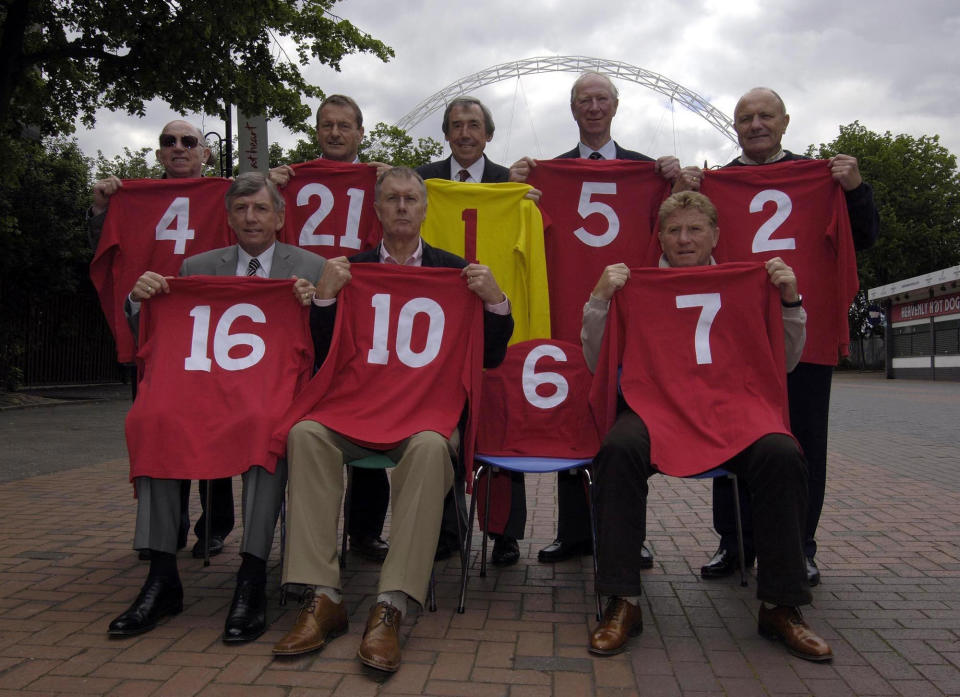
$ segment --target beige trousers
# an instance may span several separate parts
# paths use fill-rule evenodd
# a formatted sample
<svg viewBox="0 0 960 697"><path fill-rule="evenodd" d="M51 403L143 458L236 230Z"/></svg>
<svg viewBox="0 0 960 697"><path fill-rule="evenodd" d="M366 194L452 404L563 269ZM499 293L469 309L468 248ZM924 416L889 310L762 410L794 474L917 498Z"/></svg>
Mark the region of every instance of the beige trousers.
<svg viewBox="0 0 960 697"><path fill-rule="evenodd" d="M338 549L337 528L344 488L344 463L379 453L367 449L314 421L300 421L289 432L287 454L289 474L287 530L283 583L319 585L342 589L337 554ZM451 462L458 438L448 439L435 432L426 431L415 434L395 448L382 453L397 464L391 477L391 496L392 516L389 551L381 569L379 592L402 591L422 605L425 599L441 524L444 497L452 484L454 475Z"/></svg>

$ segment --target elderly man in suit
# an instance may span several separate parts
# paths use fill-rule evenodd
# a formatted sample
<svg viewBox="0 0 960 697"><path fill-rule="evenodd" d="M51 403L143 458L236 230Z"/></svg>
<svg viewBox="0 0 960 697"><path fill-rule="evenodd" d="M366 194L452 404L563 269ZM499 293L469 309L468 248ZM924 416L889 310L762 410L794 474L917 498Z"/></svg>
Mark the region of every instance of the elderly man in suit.
<svg viewBox="0 0 960 697"><path fill-rule="evenodd" d="M619 104L618 89L608 77L596 72L585 72L577 78L571 89L570 108L579 129L579 141L576 147L556 158L604 160L615 159L655 162L656 171L669 182L675 182L681 173L679 160L673 156L663 156L655 160L643 154L623 148L612 139L611 126ZM558 562L574 556L591 553L589 514L579 477L568 473L558 473L558 531L555 541L539 551L538 558L541 562ZM526 181L536 162L531 158L524 156L510 167L510 181ZM653 557L646 544L640 546L639 560L642 568L652 568Z"/></svg>
<svg viewBox="0 0 960 697"><path fill-rule="evenodd" d="M319 650L349 628L336 552L337 509L343 486L343 462L375 452L306 417L294 425L288 436L287 447L291 473L290 510L283 582L310 586L293 628L272 648L276 655L297 655ZM459 435L424 431L414 434L383 454L395 461L391 545L381 570L377 602L371 608L357 656L365 665L393 673L400 667L399 624L410 599L421 605L425 597L442 517L442 500L454 481L451 454ZM502 362L514 325L509 301L488 268L429 245L420 238L420 228L427 211L427 194L422 178L409 168L398 166L380 175L377 185L375 209L383 228L383 241L376 249L330 260L318 285L311 320L317 360L327 355L337 318L337 294L351 279L351 264L361 262L461 269L464 284L484 302L484 367L491 368Z"/></svg>
<svg viewBox="0 0 960 697"><path fill-rule="evenodd" d="M261 173L252 172L238 176L226 194L228 221L236 236L239 244L190 257L183 262L179 275L258 276L278 279L295 277L294 294L303 305L309 304L315 292L313 285L321 276L326 261L319 255L275 241L284 220L284 200L272 183ZM111 637L126 637L149 631L165 616L178 614L182 609L183 593L176 562L176 545L181 503L180 480L139 477L135 479L138 498L138 509L134 548L151 552L148 576L137 598L127 610L111 622L108 632ZM223 636L224 643L238 643L254 640L266 630L266 567L286 481L286 464L280 460L273 475L260 467L253 467L243 474L244 528L241 549L242 561ZM138 279L127 300L127 313L133 325L138 322L140 305L159 293L169 293L167 279L148 270Z"/></svg>
<svg viewBox="0 0 960 697"><path fill-rule="evenodd" d="M170 179L200 178L212 153L200 129L183 120L174 120L165 125L159 137L159 146L154 154L164 170L163 178ZM211 481L211 531L209 540L204 539L206 524L207 481L202 481L198 486L202 512L194 528L197 539L192 551L194 557L201 558L206 547L211 557L222 552L225 539L234 528L234 506L231 477ZM95 182L92 192L93 201L87 215L88 233L91 247L95 252L98 246L111 197L123 186L122 179L112 175ZM190 482L184 481L181 493L181 526L178 541L178 549L186 545L189 526L188 509ZM132 399L136 398L137 381L135 367L130 364ZM149 559L149 553L141 552L141 559Z"/></svg>
<svg viewBox="0 0 960 697"><path fill-rule="evenodd" d="M418 167L416 171L424 179L437 178L465 182L493 183L509 181L509 172L507 168L493 162L484 154L486 144L492 140L495 128L494 120L488 108L477 98L465 96L456 98L447 104L443 117L442 128L445 140L449 143L452 153L450 157Z"/></svg>

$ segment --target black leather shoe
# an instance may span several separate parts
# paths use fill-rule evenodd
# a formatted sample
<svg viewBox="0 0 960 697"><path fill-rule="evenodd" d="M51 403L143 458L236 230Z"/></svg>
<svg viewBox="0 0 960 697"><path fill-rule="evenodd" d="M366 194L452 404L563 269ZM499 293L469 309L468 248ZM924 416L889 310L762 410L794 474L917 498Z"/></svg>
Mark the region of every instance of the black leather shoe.
<svg viewBox="0 0 960 697"><path fill-rule="evenodd" d="M540 550L538 553L538 561L545 563L550 563L559 562L577 556L587 555L592 553L592 545L590 540L586 540L573 542L569 542L556 538L554 542Z"/></svg>
<svg viewBox="0 0 960 697"><path fill-rule="evenodd" d="M435 561L441 561L449 558L459 551L459 545L455 535L452 536L441 533L438 542L437 549L435 555Z"/></svg>
<svg viewBox="0 0 960 697"><path fill-rule="evenodd" d="M639 555L639 567L643 569L648 569L652 568L654 559L652 554L644 543L641 547Z"/></svg>
<svg viewBox="0 0 960 697"><path fill-rule="evenodd" d="M820 573L813 557L806 557L806 573L808 584L812 587L818 585L820 582Z"/></svg>
<svg viewBox="0 0 960 697"><path fill-rule="evenodd" d="M217 535L211 535L209 546L209 556L212 557L217 555L224 551L224 538ZM192 549L192 556L199 559L204 557L204 543L202 539L198 539Z"/></svg>
<svg viewBox="0 0 960 697"><path fill-rule="evenodd" d="M227 617L222 639L224 643L240 643L252 641L262 635L266 629L265 611L266 603L265 584L252 581L238 581Z"/></svg>
<svg viewBox="0 0 960 697"><path fill-rule="evenodd" d="M732 574L739 569L738 554L734 551L728 550L721 545L708 563L701 567L700 574L702 578L707 579L723 578ZM754 555L746 552L746 568L752 568L754 561Z"/></svg>
<svg viewBox="0 0 960 697"><path fill-rule="evenodd" d="M494 535L494 543L491 558L491 563L496 566L508 566L516 564L519 559L519 549L517 539L503 535Z"/></svg>
<svg viewBox="0 0 960 697"><path fill-rule="evenodd" d="M389 550L389 544L379 537L371 535L357 536L350 535L350 551L372 561L381 562L385 559Z"/></svg>
<svg viewBox="0 0 960 697"><path fill-rule="evenodd" d="M179 580L173 581L160 577L148 577L136 599L128 609L110 623L107 634L111 637L125 637L138 635L154 628L162 617L178 615L182 610L183 590Z"/></svg>

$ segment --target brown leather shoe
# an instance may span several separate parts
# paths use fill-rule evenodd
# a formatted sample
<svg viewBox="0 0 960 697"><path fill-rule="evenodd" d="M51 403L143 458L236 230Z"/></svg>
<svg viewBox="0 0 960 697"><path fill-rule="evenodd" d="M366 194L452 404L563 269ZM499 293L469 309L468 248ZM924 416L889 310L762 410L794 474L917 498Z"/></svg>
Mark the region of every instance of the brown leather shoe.
<svg viewBox="0 0 960 697"><path fill-rule="evenodd" d="M612 595L609 599L601 622L591 634L589 652L600 655L614 655L623 651L629 636L635 636L642 632L642 610L639 606L635 606L621 598Z"/></svg>
<svg viewBox="0 0 960 697"><path fill-rule="evenodd" d="M272 650L275 655L298 655L321 649L330 641L348 630L348 616L343 603L335 603L325 594L315 594L311 588L305 594L294 626L287 635L276 644Z"/></svg>
<svg viewBox="0 0 960 697"><path fill-rule="evenodd" d="M357 653L359 660L363 663L373 668L393 673L399 669L401 654L399 643L399 627L402 617L400 610L385 602L380 602L371 608L363 638Z"/></svg>
<svg viewBox="0 0 960 697"><path fill-rule="evenodd" d="M772 609L767 609L761 605L758 621L758 632L765 638L782 640L791 654L806 660L819 662L832 660L833 654L827 642L812 631L805 622L798 608L787 606L778 606Z"/></svg>

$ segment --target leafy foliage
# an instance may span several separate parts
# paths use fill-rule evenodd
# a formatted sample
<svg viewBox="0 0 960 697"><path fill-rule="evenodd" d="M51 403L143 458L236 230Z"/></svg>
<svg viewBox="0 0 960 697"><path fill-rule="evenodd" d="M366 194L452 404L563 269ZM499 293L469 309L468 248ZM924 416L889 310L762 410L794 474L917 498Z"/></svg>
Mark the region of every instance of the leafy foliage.
<svg viewBox="0 0 960 697"><path fill-rule="evenodd" d="M292 127L308 118L311 110L301 102L301 95L321 97L321 89L306 82L298 67L313 59L338 70L344 55L367 51L386 61L394 55L391 48L329 12L336 0L230 0L144 0L134 3L117 0L7 0L0 4L0 132L16 136L22 126L37 128L42 136L71 133L78 117L91 128L99 107L143 116L145 102L160 97L175 110L220 114L225 100L248 113L263 113Z"/></svg>
<svg viewBox="0 0 960 697"><path fill-rule="evenodd" d="M412 136L408 135L403 129L380 122L364 138L360 146L359 159L364 162L378 161L398 166L407 166L413 168L437 159L443 153L442 144L433 138L419 138L415 144ZM297 163L315 159L321 156L321 150L318 142L313 138L300 138L294 147L284 152L280 146L271 146L269 159L271 168L283 164Z"/></svg>
<svg viewBox="0 0 960 697"><path fill-rule="evenodd" d="M857 157L862 176L873 187L875 200L880 213L880 235L875 247L857 253L861 288L870 288L955 265L960 264L960 181L956 157L941 145L937 135L916 138L905 134L893 135L888 131L882 134L871 131L856 121L840 128L840 134L834 141L815 147L811 145L807 154L825 159L840 152Z"/></svg>

